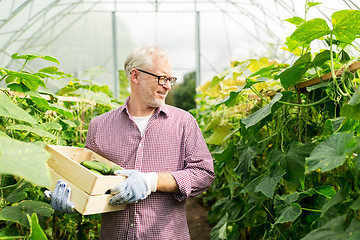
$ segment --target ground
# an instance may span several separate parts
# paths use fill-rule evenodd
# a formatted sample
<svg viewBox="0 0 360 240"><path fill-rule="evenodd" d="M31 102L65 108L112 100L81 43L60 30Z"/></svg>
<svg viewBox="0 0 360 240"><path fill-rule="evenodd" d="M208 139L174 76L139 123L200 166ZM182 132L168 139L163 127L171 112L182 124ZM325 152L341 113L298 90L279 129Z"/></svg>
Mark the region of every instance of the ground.
<svg viewBox="0 0 360 240"><path fill-rule="evenodd" d="M210 239L210 235L211 227L208 225L207 220L208 210L204 208L201 204L201 199L193 198L188 198L187 201L186 205L187 209L187 219L189 227L190 235L192 240L208 240Z"/></svg>

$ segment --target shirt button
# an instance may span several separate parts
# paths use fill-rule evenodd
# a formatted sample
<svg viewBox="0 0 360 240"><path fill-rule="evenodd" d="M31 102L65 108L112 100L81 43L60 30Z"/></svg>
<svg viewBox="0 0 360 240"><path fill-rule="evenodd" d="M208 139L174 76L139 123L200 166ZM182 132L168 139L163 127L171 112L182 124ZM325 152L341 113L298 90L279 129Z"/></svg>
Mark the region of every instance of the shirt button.
<svg viewBox="0 0 360 240"><path fill-rule="evenodd" d="M140 142L139 147L142 147L142 143L141 144Z"/></svg>
<svg viewBox="0 0 360 240"><path fill-rule="evenodd" d="M132 223L129 225L132 227L135 225Z"/></svg>

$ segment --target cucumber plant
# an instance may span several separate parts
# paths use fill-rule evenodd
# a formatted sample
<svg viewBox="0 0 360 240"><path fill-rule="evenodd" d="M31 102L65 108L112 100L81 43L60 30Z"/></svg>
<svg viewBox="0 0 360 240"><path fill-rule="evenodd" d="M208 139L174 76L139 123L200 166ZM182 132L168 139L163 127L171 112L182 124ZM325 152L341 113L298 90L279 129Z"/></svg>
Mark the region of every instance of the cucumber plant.
<svg viewBox="0 0 360 240"><path fill-rule="evenodd" d="M334 13L331 17L331 26L322 18L297 21L288 18L289 22L297 25L296 29L286 41L285 49L291 52L295 59L293 63L286 64L264 58L232 62L231 67L198 89L201 93L197 109L192 111L202 127L203 133L213 154L216 177L213 185L204 195L203 201L211 208L208 219L214 226L211 232L211 239L357 239L360 235L360 223L359 216L360 204L359 166L360 138L360 71L348 68L358 63L359 48L355 42L360 36L360 10L342 10ZM330 81L321 81L317 84L301 89L298 85L326 74L331 75ZM315 42L323 47L319 50L312 50ZM308 3L307 10L314 4ZM338 69L343 69L340 75Z"/></svg>
<svg viewBox="0 0 360 240"><path fill-rule="evenodd" d="M55 58L50 56L37 54L22 54L16 53L11 56L18 61L23 61L22 68L15 70L0 67L0 80L5 87L0 88L0 207L0 239L50 239L74 239L95 238L99 235L100 215L84 217L77 213L66 215L55 212L44 198L43 192L50 183L50 176L47 165L49 154L44 148L45 144L56 144L83 147L89 121L95 116L117 107L123 103L112 98L108 86L99 86L91 80L81 80L59 70L59 61ZM36 59L45 61L45 67L35 71L25 71L27 64ZM54 94L48 88L49 80L63 82L64 87ZM85 96L88 101L74 102L62 101L58 99L63 95L78 97Z"/></svg>

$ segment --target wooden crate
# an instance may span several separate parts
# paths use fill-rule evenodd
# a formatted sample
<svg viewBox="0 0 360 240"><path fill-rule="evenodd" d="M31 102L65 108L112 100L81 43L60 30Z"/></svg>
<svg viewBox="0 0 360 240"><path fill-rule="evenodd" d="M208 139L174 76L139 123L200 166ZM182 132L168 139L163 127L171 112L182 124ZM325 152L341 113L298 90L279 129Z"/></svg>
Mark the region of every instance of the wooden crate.
<svg viewBox="0 0 360 240"><path fill-rule="evenodd" d="M115 206L109 204L109 199L113 196L105 193L110 189L114 188L116 186L126 178L125 176L101 175L94 173L80 164L81 161L87 160L103 162L111 166L115 166L116 164L88 149L83 148L51 145L47 145L45 149L51 154L48 164L51 170L52 185L47 187L52 191L53 191L58 180L61 179L68 184L72 191L71 196L71 200L75 205L75 209L83 215L87 215L113 211L123 210L127 207L125 205Z"/></svg>

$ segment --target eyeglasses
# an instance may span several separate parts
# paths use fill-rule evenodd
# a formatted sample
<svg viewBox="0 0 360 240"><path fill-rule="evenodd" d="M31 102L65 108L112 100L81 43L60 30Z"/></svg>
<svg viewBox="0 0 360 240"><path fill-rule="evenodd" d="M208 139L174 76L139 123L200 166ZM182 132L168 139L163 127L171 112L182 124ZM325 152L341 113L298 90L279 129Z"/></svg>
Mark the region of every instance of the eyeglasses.
<svg viewBox="0 0 360 240"><path fill-rule="evenodd" d="M158 78L158 83L159 85L163 85L166 84L167 81L169 81L171 86L174 85L177 79L176 77L172 77L160 76L154 74L137 68L135 69L141 72L145 73Z"/></svg>

